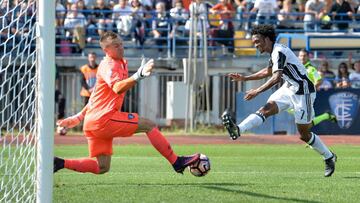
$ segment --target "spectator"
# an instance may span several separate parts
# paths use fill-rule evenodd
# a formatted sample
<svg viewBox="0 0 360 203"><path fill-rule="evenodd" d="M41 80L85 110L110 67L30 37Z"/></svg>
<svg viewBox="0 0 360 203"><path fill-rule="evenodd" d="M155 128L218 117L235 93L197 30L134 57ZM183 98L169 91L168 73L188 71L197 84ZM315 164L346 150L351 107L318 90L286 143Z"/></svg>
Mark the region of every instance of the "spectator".
<svg viewBox="0 0 360 203"><path fill-rule="evenodd" d="M276 0L255 0L255 2L254 6L251 11L252 12L257 12L256 19L256 24L275 24L276 22L276 13L278 9L278 6Z"/></svg>
<svg viewBox="0 0 360 203"><path fill-rule="evenodd" d="M235 10L232 5L227 1L229 0L219 0L219 3L214 6L210 9L210 12L214 14L217 13L220 15L220 22L218 27L211 29L210 34L213 38L221 38L217 40L214 40L228 47L229 52L233 53L234 49L234 42L233 38L234 34L234 27L232 21L233 16L235 12Z"/></svg>
<svg viewBox="0 0 360 203"><path fill-rule="evenodd" d="M351 83L351 87L353 88L360 89L360 60L359 60L354 63L354 68L355 72L350 73L349 78Z"/></svg>
<svg viewBox="0 0 360 203"><path fill-rule="evenodd" d="M335 79L336 83L336 87L339 88L346 88L350 87L349 75L348 68L347 64L343 62L339 64L338 69L338 74L336 78Z"/></svg>
<svg viewBox="0 0 360 203"><path fill-rule="evenodd" d="M355 17L355 22L357 23L354 23L355 25L353 29L354 32L360 32L360 6L358 6L357 10L355 14L356 14Z"/></svg>
<svg viewBox="0 0 360 203"><path fill-rule="evenodd" d="M15 36L13 37L5 37L6 41L7 41L6 44L10 45L11 48L11 52L15 52L16 55L16 50L21 50L26 52L25 49L27 49L34 50L36 46L35 46L33 42L31 46L27 46L26 41L27 43L30 39L32 42L32 36L29 35L29 24L34 24L35 22L34 18L31 17L35 11L36 10L33 10L35 3L30 1L26 2L24 2L12 1L15 6L13 12L14 10L14 16L11 16L11 12L8 13L10 13L11 19L7 22L9 27L10 27L10 32ZM5 15L3 19L5 20L8 17ZM11 45L10 41L12 41L12 45ZM13 49L16 47L18 49ZM9 34L6 35L9 36ZM8 7L7 10L9 9ZM4 24L6 23L5 21Z"/></svg>
<svg viewBox="0 0 360 203"><path fill-rule="evenodd" d="M1 18L0 23L0 50L2 51L3 46L6 46L2 43L7 39L8 23L12 19L8 19L11 17L9 13L8 11L7 13L7 9L9 2L7 1L2 1L0 4L0 14Z"/></svg>
<svg viewBox="0 0 360 203"><path fill-rule="evenodd" d="M85 6L89 9L93 9L95 8L97 3L95 2L98 0L84 0L85 4ZM111 8L115 5L115 1L118 2L118 0L105 0L105 6L106 4L109 8L113 9Z"/></svg>
<svg viewBox="0 0 360 203"><path fill-rule="evenodd" d="M113 9L113 19L115 23L119 34L123 36L129 36L131 32L132 26L133 28L133 24L132 20L133 20L131 13L132 15L132 9L128 4L127 0L119 0L119 4L116 4Z"/></svg>
<svg viewBox="0 0 360 203"><path fill-rule="evenodd" d="M88 23L86 27L86 33L88 37L88 42L92 41L92 40L91 36L95 36L96 34L96 26L94 24L93 25L91 20L92 16L92 11L88 10L84 1L85 0L78 0L76 3L78 8L78 12L81 12L85 17Z"/></svg>
<svg viewBox="0 0 360 203"><path fill-rule="evenodd" d="M192 16L193 18L192 13L202 19L206 19L207 18L208 10L206 3L203 2L203 0L196 0L192 2L189 7L190 15L190 19Z"/></svg>
<svg viewBox="0 0 360 203"><path fill-rule="evenodd" d="M319 89L326 89L324 90L330 89L334 87L334 80L336 76L335 76L334 72L332 72L329 68L329 63L326 61L322 61L321 66L320 64L320 69L319 73L322 78L322 82L320 86L319 85Z"/></svg>
<svg viewBox="0 0 360 203"><path fill-rule="evenodd" d="M360 1L358 0L346 0L350 5L353 12L355 12L358 7L359 7L360 3Z"/></svg>
<svg viewBox="0 0 360 203"><path fill-rule="evenodd" d="M81 85L82 87L80 92L80 96L83 98L84 106L88 103L90 96L93 91L93 89L95 86L96 80L96 76L98 65L96 62L96 53L94 52L90 52L88 55L88 64L84 65L80 68L80 70L82 74Z"/></svg>
<svg viewBox="0 0 360 203"><path fill-rule="evenodd" d="M133 34L134 34L133 38L135 42L142 46L144 44L145 40L145 25L144 21L145 11L140 1L138 0L132 0L131 3L132 12L133 20L133 26L134 26L133 30Z"/></svg>
<svg viewBox="0 0 360 203"><path fill-rule="evenodd" d="M236 22L238 22L238 27L237 29L241 30L243 26L244 20L244 16L243 12L246 12L246 0L234 0L234 2L236 6Z"/></svg>
<svg viewBox="0 0 360 203"><path fill-rule="evenodd" d="M189 12L187 12L183 6L182 0L176 0L175 3L174 7L170 10L170 15L171 17L174 21L177 26L181 25L185 25L186 20L189 18Z"/></svg>
<svg viewBox="0 0 360 203"><path fill-rule="evenodd" d="M297 7L297 11L302 14L298 16L298 18L301 22L303 20L304 16L303 14L305 13L305 7L307 0L296 0Z"/></svg>
<svg viewBox="0 0 360 203"><path fill-rule="evenodd" d="M338 21L334 23L339 31L347 31L349 27L349 22L351 21L353 14L354 11L353 10L348 2L343 0L336 0L331 9L332 17L333 20Z"/></svg>
<svg viewBox="0 0 360 203"><path fill-rule="evenodd" d="M58 27L62 27L64 24L64 17L65 19L66 10L65 6L61 4L60 0L56 0L56 26Z"/></svg>
<svg viewBox="0 0 360 203"><path fill-rule="evenodd" d="M252 26L252 24L255 20L256 18L256 14L252 13L250 13L254 6L256 0L242 0L241 3L242 5L240 6L238 5L237 11L239 15L241 21L245 23L244 29L248 31L250 31ZM248 33L246 38L250 38L250 33ZM237 1L239 0L235 0ZM246 14L243 14L244 13Z"/></svg>
<svg viewBox="0 0 360 203"><path fill-rule="evenodd" d="M64 26L66 30L66 36L68 37L72 36L72 42L77 44L78 46L78 50L76 50L77 52L82 51L85 46L85 36L86 32L85 32L87 25L87 21L84 15L83 14L78 12L78 9L77 4L72 4L69 11L68 12L64 22Z"/></svg>
<svg viewBox="0 0 360 203"><path fill-rule="evenodd" d="M183 6L182 0L176 0L174 8L173 7L170 11L171 20L172 19L174 23L173 24L172 36L176 35L178 31L179 33L181 30L183 34L184 29L184 26L189 17L189 12L185 10L185 9Z"/></svg>
<svg viewBox="0 0 360 203"><path fill-rule="evenodd" d="M105 0L96 0L96 4L93 11L91 21L93 26L94 25L96 26L91 28L93 28L93 29L97 28L97 33L98 33L100 37L104 32L108 30L112 30L113 26L113 21L112 23L111 16L112 14L111 9L108 4L106 4Z"/></svg>
<svg viewBox="0 0 360 203"><path fill-rule="evenodd" d="M318 72L316 67L312 65L310 60L309 58L309 54L305 49L301 49L299 52L299 53L298 57L301 62L305 67L307 71L308 76L311 82L312 81L317 90L320 86L322 82L322 80L320 75Z"/></svg>
<svg viewBox="0 0 360 203"><path fill-rule="evenodd" d="M172 7L172 2L173 4L172 0L153 0L153 7L157 8L156 7L156 5L161 2L164 3L165 9L167 11L169 11Z"/></svg>
<svg viewBox="0 0 360 203"><path fill-rule="evenodd" d="M321 20L326 13L326 6L324 2L319 0L310 0L306 2L305 7L305 13L306 13L304 17L304 31L307 32L311 31L315 31L315 32L319 30Z"/></svg>
<svg viewBox="0 0 360 203"><path fill-rule="evenodd" d="M142 6L144 13L144 19L143 24L144 22L144 28L145 36L148 36L149 32L151 32L152 25L152 21L154 16L154 8L152 2L152 0L140 0L140 2Z"/></svg>
<svg viewBox="0 0 360 203"><path fill-rule="evenodd" d="M166 5L162 2L160 2L156 4L156 18L153 20L152 25L152 32L154 36L155 42L158 47L159 52L162 52L163 50L164 45L168 44L167 43L167 38L169 35L170 24L169 23L169 18L166 13L165 6Z"/></svg>
<svg viewBox="0 0 360 203"><path fill-rule="evenodd" d="M325 5L326 9L326 13L329 13L331 10L333 4L333 0L324 0Z"/></svg>
<svg viewBox="0 0 360 203"><path fill-rule="evenodd" d="M27 10L27 3L25 2L19 2L15 1L14 4L14 10L16 18L16 23L12 23L15 22L12 20L8 22L10 27L11 27L11 33L15 35L17 39L19 36L20 38L16 40L18 40L22 37L25 35L22 35L29 32L29 30L28 26L23 26L27 23L27 19L30 13L27 12L30 10ZM12 19L14 18L13 16Z"/></svg>
<svg viewBox="0 0 360 203"><path fill-rule="evenodd" d="M98 0L84 0L84 3L86 7L87 8L91 10L92 10L95 8L96 4L96 1Z"/></svg>
<svg viewBox="0 0 360 203"><path fill-rule="evenodd" d="M207 20L208 8L207 4L201 0L195 0L189 5L190 17L186 22L185 27L185 29L190 30L191 26L191 23L195 15L196 16L198 17L197 26L197 35L201 37L202 37L202 33L207 31L203 31L203 26L202 22L206 23L205 26L205 27L207 30L210 26Z"/></svg>
<svg viewBox="0 0 360 203"><path fill-rule="evenodd" d="M71 5L74 4L76 4L77 0L67 0L66 2L66 6L67 10L70 10L71 9Z"/></svg>
<svg viewBox="0 0 360 203"><path fill-rule="evenodd" d="M88 18L88 17L91 13L88 11L86 6L84 0L77 0L76 4L77 4L78 11L82 13L85 17L87 20Z"/></svg>
<svg viewBox="0 0 360 203"><path fill-rule="evenodd" d="M152 11L154 8L153 4L153 0L141 0L140 2L145 10L148 11Z"/></svg>
<svg viewBox="0 0 360 203"><path fill-rule="evenodd" d="M296 19L297 16L292 15L295 11L292 7L292 0L284 0L282 9L279 12L278 17L277 15L278 21L277 29L294 29L294 23Z"/></svg>

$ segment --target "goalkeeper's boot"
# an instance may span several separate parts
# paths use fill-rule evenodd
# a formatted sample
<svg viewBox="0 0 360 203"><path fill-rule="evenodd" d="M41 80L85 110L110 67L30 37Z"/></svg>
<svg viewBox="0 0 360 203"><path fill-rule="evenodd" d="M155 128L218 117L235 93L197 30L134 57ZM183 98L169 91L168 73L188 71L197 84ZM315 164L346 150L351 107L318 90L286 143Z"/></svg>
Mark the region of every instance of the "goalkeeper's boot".
<svg viewBox="0 0 360 203"><path fill-rule="evenodd" d="M62 159L58 157L54 157L54 164L53 173L55 173L59 170L64 168L64 166L65 162L64 159Z"/></svg>
<svg viewBox="0 0 360 203"><path fill-rule="evenodd" d="M173 165L174 170L178 173L180 173L182 174L186 167L190 166L192 164L197 162L200 158L200 154L193 154L195 155L185 156L179 156Z"/></svg>
<svg viewBox="0 0 360 203"><path fill-rule="evenodd" d="M325 172L324 176L327 177L329 177L334 173L335 169L335 162L337 161L337 157L336 154L332 153L333 155L333 156L325 160Z"/></svg>
<svg viewBox="0 0 360 203"><path fill-rule="evenodd" d="M239 127L236 124L233 119L232 114L229 110L225 110L221 117L222 121L222 122L224 126L227 130L232 140L236 140L237 138L241 136Z"/></svg>
<svg viewBox="0 0 360 203"><path fill-rule="evenodd" d="M334 113L328 112L327 112L329 116L329 120L333 123L337 123L337 120L336 115L332 114Z"/></svg>

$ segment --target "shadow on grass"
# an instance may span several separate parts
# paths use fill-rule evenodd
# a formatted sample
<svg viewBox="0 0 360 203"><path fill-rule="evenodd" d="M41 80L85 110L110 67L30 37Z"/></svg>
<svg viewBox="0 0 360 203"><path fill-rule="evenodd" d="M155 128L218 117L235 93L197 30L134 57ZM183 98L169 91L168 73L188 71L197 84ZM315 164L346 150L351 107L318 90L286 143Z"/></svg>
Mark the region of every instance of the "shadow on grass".
<svg viewBox="0 0 360 203"><path fill-rule="evenodd" d="M160 183L158 184L154 183L150 183L132 184L125 184L128 185L132 185L149 186L200 186L204 187L219 186L246 186L249 184L245 184L231 183L223 182L217 183L219 182L210 183L206 182L208 183L203 182L205 183Z"/></svg>
<svg viewBox="0 0 360 203"><path fill-rule="evenodd" d="M302 199L292 198L280 197L263 194L247 191L246 191L231 189L220 187L218 185L216 186L205 186L203 187L209 189L213 190L222 191L228 192L237 193L241 194L255 197L264 198L276 200L291 201L296 202L317 203L321 203L318 201L314 201ZM233 185L237 185L239 184L235 184Z"/></svg>
<svg viewBox="0 0 360 203"><path fill-rule="evenodd" d="M115 185L118 186L195 186L206 187L225 186L246 186L250 184L246 184L230 183L224 182L202 183L126 183L122 184L117 182L112 182L114 183L96 183L96 185L109 186ZM92 185L95 183L75 183L74 185L81 186L85 186ZM63 184L65 183L59 183L54 185L56 186L54 187L59 187L67 185L69 185L72 183Z"/></svg>
<svg viewBox="0 0 360 203"><path fill-rule="evenodd" d="M343 177L346 179L360 179L360 176L349 176L347 177Z"/></svg>

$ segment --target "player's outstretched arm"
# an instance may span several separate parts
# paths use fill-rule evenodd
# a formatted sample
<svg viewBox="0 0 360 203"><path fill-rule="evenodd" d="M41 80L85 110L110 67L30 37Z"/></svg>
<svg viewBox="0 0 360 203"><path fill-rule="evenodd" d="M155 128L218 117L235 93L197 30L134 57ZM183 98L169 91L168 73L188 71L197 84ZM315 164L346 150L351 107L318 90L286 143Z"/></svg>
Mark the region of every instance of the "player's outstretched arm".
<svg viewBox="0 0 360 203"><path fill-rule="evenodd" d="M147 77L151 75L154 65L154 61L155 60L151 59L147 61L143 57L141 64L141 65L135 74L134 74L130 77L132 78L136 81L138 81Z"/></svg>
<svg viewBox="0 0 360 203"><path fill-rule="evenodd" d="M236 73L231 73L227 75L233 80L231 81L242 81L255 80L259 80L268 77L272 75L272 72L271 67L266 67L255 73L248 76L243 76L242 74Z"/></svg>
<svg viewBox="0 0 360 203"><path fill-rule="evenodd" d="M135 73L130 77L124 80L119 81L114 84L112 89L115 93L120 94L128 90L133 87L136 83L142 79L146 78L146 77L150 76L151 73L154 65L154 61L155 60L151 59L146 62L145 58L144 60L143 58L141 65L137 71L136 73Z"/></svg>
<svg viewBox="0 0 360 203"><path fill-rule="evenodd" d="M273 86L281 81L282 72L283 71L279 70L275 72L269 80L258 88L256 89L252 89L246 92L245 96L244 97L245 100L250 100L254 98L259 94L267 90Z"/></svg>
<svg viewBox="0 0 360 203"><path fill-rule="evenodd" d="M75 115L69 117L62 120L57 121L56 125L57 124L59 126L68 128L72 128L80 124L80 123L84 118L86 114L87 106L87 104L80 112Z"/></svg>

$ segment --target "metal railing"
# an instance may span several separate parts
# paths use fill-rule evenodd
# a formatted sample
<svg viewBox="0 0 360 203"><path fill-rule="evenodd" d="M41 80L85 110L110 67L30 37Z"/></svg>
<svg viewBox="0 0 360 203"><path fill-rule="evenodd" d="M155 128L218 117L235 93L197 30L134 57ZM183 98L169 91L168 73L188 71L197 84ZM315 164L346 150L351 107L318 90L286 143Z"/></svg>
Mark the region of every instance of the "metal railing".
<svg viewBox="0 0 360 203"><path fill-rule="evenodd" d="M136 19L142 26L144 33L143 39L145 42L140 44L134 36L133 33L137 26L133 26L130 34L123 37L125 41L124 46L128 49L134 49L134 55L136 55L136 50L140 50L146 55L153 57L155 57L150 55L156 53L162 49L164 54L157 56L164 58L176 57L180 58L187 55L189 36L189 30L182 24L179 26L173 26L179 24L180 21L172 18L167 14L166 20L167 26L159 29L159 31L168 33L158 38L154 38L152 35L152 27L150 26L154 21L158 20L155 12L144 12L143 14L151 17ZM239 40L239 38L234 38L234 36L226 37L219 37L215 35L208 34L208 40L209 44L207 48L212 57L220 57L224 53L217 51L222 49L245 48L244 46L238 47L233 46L235 40ZM279 26L281 22L276 18L270 18L263 21L277 26L276 32L281 33L304 33L304 22L301 18L307 13L295 13L286 14L276 13L272 16L283 15L287 15L300 18L298 19L289 19L288 22L294 25L292 28L288 28ZM349 29L339 30L342 32L360 31L358 20L360 19L360 14L353 14L353 18L350 20L335 20L325 21L331 28L322 29L323 21L314 21L310 22L315 26L312 31L322 33L336 32L331 27L335 27L334 25L341 23L349 23ZM251 25L259 23L259 20L256 13L234 13L234 18L222 20L226 23L231 22L234 26L234 31L241 30L247 32L251 29ZM62 26L58 27L57 42L58 55L64 55L68 54L75 55L71 51L66 53L59 51L65 47L74 48L78 46L70 41L72 40L64 34L68 29ZM92 26L85 28L89 34L85 37L91 41L86 44L86 49L95 49L99 48L98 40L99 36L95 33L99 28ZM220 19L209 19L209 18L205 20L209 23L208 33L213 33L213 31L219 29L212 25ZM92 10L77 11L79 12L88 12L91 16ZM114 24L112 30L117 32L117 28ZM204 46L200 44L197 48L202 49ZM338 16L346 16L346 14L338 14ZM248 24L248 26L241 26L245 24ZM245 27L248 29L243 29Z"/></svg>

